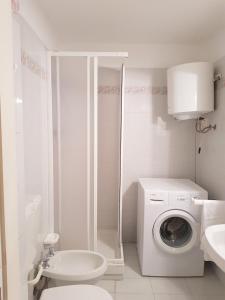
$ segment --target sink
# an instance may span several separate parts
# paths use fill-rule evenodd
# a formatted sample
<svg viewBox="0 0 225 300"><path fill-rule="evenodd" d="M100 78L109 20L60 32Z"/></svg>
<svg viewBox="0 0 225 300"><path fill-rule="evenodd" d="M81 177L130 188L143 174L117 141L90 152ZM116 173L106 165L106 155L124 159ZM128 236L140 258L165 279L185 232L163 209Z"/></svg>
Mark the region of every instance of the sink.
<svg viewBox="0 0 225 300"><path fill-rule="evenodd" d="M212 261L217 264L217 266L223 270L225 273L225 224L220 224L218 225L213 225L208 227L205 231L205 238L203 243L206 251Z"/></svg>
<svg viewBox="0 0 225 300"><path fill-rule="evenodd" d="M43 275L54 280L58 280L56 285L62 285L58 282L62 281L65 285L67 281L72 284L93 283L99 279L105 272L107 268L107 263L106 258L99 253L91 251L85 250L67 250L65 251L60 251L56 252L54 256L50 258L49 263L50 267L43 271Z"/></svg>

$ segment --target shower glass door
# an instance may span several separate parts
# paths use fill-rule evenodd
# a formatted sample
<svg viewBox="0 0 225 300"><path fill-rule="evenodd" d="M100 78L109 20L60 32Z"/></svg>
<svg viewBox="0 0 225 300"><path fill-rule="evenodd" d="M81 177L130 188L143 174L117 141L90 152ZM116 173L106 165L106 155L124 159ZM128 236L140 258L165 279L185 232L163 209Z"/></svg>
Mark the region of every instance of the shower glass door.
<svg viewBox="0 0 225 300"><path fill-rule="evenodd" d="M120 60L109 65L104 61L100 60L98 74L98 150L98 214L97 222L98 228L98 235L97 250L108 258L109 270L108 274L116 271L112 269L117 265L121 267L123 263L122 244L122 171L123 159L122 155L123 141L123 121L124 79L125 69Z"/></svg>
<svg viewBox="0 0 225 300"><path fill-rule="evenodd" d="M60 248L65 250L70 249L88 249L88 238L87 233L88 231L87 210L87 130L87 57L65 57L53 57L52 62L52 73L53 129L53 134L54 178L54 187L55 229L60 233Z"/></svg>
<svg viewBox="0 0 225 300"><path fill-rule="evenodd" d="M51 69L52 79L51 96L53 127L53 141L54 221L54 228L60 235L60 249L87 249L99 251L111 262L120 267L123 263L122 238L122 172L123 122L124 76L126 70L122 66L121 57L126 57L127 54L113 53L84 53L66 52L60 53L54 52L51 57Z"/></svg>

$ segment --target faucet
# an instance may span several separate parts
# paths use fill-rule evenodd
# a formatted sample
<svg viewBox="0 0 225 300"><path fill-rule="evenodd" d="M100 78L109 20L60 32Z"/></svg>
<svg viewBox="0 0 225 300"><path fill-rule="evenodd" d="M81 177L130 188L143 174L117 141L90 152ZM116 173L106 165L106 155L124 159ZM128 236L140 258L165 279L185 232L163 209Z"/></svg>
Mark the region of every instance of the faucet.
<svg viewBox="0 0 225 300"><path fill-rule="evenodd" d="M47 235L43 243L44 247L44 249L48 249L48 256L50 257L54 256L54 245L58 242L59 238L59 235L56 233L51 233Z"/></svg>
<svg viewBox="0 0 225 300"><path fill-rule="evenodd" d="M47 253L46 257L45 255L41 262L41 267L42 265L43 269L48 269L50 267L49 262L49 256Z"/></svg>
<svg viewBox="0 0 225 300"><path fill-rule="evenodd" d="M53 246L49 246L48 249L48 257L53 257L55 255L54 251L54 247Z"/></svg>

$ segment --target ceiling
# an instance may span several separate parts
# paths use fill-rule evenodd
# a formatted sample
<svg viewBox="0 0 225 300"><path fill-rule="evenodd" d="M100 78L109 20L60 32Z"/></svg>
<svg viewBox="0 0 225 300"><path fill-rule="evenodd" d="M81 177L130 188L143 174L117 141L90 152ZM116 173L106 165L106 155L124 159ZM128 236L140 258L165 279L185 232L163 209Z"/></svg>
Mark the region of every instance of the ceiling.
<svg viewBox="0 0 225 300"><path fill-rule="evenodd" d="M144 43L196 43L209 38L225 27L225 0L122 0L39 0L38 2L34 0L40 7L54 33L59 40L65 43L73 41L77 43Z"/></svg>

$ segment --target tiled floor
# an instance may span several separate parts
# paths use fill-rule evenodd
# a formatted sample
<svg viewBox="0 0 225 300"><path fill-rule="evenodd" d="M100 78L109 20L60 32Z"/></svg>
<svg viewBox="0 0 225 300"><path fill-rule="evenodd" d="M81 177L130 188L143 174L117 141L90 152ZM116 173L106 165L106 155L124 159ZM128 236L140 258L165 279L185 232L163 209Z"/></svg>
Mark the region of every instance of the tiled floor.
<svg viewBox="0 0 225 300"><path fill-rule="evenodd" d="M206 268L206 273L204 278L174 278L142 277L140 273L136 248L135 244L124 244L125 262L125 269L124 278L122 281L102 280L96 284L106 289L112 295L114 300L225 300L225 287L214 274L210 267Z"/></svg>

